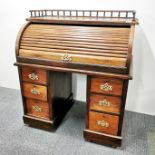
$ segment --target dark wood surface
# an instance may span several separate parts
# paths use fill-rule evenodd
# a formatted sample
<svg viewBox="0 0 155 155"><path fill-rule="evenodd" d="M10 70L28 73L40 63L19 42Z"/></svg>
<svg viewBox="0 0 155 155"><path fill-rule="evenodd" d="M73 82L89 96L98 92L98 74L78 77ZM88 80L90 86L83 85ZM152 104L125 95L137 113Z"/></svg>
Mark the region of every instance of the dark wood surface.
<svg viewBox="0 0 155 155"><path fill-rule="evenodd" d="M119 119L120 124L119 122L118 136L119 134L121 137L122 129L123 121L125 108L126 100L127 95L128 87L129 80L124 80L123 85L123 92L122 90L123 93L121 99L122 99L121 103L122 102L121 106L121 110L120 111L121 115Z"/></svg>
<svg viewBox="0 0 155 155"><path fill-rule="evenodd" d="M30 126L43 129L45 130L49 130L52 131L50 130L54 131L55 130L54 125L54 121L49 120L35 117L26 115L24 115L23 118L24 123Z"/></svg>
<svg viewBox="0 0 155 155"><path fill-rule="evenodd" d="M86 74L91 74L89 73L95 74L96 71L97 73L97 75L102 75L100 74L104 73L104 75L108 73L116 73L112 75L117 75L117 74L123 77L131 78L130 75L127 74L127 68L125 67L106 66L97 65L96 67L95 63L93 66L88 64L77 63L69 62L65 63L61 61L51 61L43 59L28 58L24 58L19 56L17 58L18 62L22 63L26 63L27 66L28 64L35 65L41 65L40 67L46 66L48 70L48 67L54 68L52 69L56 68L56 70L65 70L65 71L69 70L73 72L83 73L86 72Z"/></svg>
<svg viewBox="0 0 155 155"><path fill-rule="evenodd" d="M133 77L129 74L123 75L125 74L121 74L115 73L117 74L106 72L107 71L103 69L104 71L105 72L101 72L93 70L77 69L73 69L65 67L66 68L62 67L56 67L43 65L35 64L31 63L34 61L25 61L28 63L23 63L23 61L23 60L20 59L20 61L22 61L22 62L17 62L13 64L16 66L34 67L36 68L45 69L49 71L53 71L66 72L71 72L90 75L93 76L91 75L98 77L106 77L110 78L125 79L131 80L132 78Z"/></svg>
<svg viewBox="0 0 155 155"><path fill-rule="evenodd" d="M115 136L99 132L94 131L86 129L84 131L84 138L88 141L97 143L108 146L116 148L116 147L120 147L122 142L122 137L118 136Z"/></svg>
<svg viewBox="0 0 155 155"><path fill-rule="evenodd" d="M50 86L49 95L51 98L53 114L53 119L55 119L57 117L61 117L63 111L69 107L72 99L69 97L72 97L72 89L71 81L72 83L71 77L71 73L60 72L56 72L52 71L49 74ZM68 100L68 104L67 102Z"/></svg>
<svg viewBox="0 0 155 155"><path fill-rule="evenodd" d="M17 36L16 45L16 58L18 62L14 63L18 66L24 113L23 119L25 123L31 126L37 127L50 130L58 126L67 112L73 104L73 101L71 73L79 73L87 75L87 92L86 127L84 131L84 136L86 140L116 147L121 145L122 138L121 136L124 113L129 78L131 79L132 48L134 35L134 30L135 26L138 22L135 16L135 11L129 10L109 10L105 11L99 10L93 11L75 10L30 10L31 17L27 19L29 21L22 28ZM108 17L107 13L111 15ZM123 11L125 16L122 15Z"/></svg>

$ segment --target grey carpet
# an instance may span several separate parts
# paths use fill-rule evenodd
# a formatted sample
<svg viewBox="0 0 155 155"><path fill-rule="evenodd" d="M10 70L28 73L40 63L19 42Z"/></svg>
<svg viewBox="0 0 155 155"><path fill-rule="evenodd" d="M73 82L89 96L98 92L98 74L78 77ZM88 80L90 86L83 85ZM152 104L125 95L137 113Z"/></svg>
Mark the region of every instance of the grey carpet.
<svg viewBox="0 0 155 155"><path fill-rule="evenodd" d="M83 139L83 135L85 112L85 108L86 108L84 103L75 103L71 110L70 110L59 127L55 132L50 132L30 127L23 124L22 119L22 107L20 93L19 91L0 87L0 155L115 155L155 155L155 117L147 115L126 111L125 116L123 131L123 138L124 138L122 147L116 149L93 143L87 142Z"/></svg>

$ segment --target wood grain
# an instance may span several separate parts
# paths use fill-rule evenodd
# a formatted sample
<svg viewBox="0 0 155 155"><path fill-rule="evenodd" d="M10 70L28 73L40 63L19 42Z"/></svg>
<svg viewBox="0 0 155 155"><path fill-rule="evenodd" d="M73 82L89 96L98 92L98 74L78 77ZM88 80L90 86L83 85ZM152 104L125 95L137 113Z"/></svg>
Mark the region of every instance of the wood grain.
<svg viewBox="0 0 155 155"><path fill-rule="evenodd" d="M91 86L90 91L93 92L105 94L112 95L121 96L122 92L123 82L124 81L119 79L105 78L91 78ZM106 84L109 84L107 85L113 88L111 90L107 90L107 91L103 89L101 89L101 85L102 86Z"/></svg>
<svg viewBox="0 0 155 155"><path fill-rule="evenodd" d="M83 70L79 69L72 69L68 67L69 68L64 67L60 67L46 66L46 63L45 65L33 64L32 63L30 60L24 61L20 59L20 62L14 63L15 66L19 66L32 67L44 69L51 71L67 72L72 72L76 73L85 74L93 76L97 76L104 77L113 78L126 79L130 80L133 78L129 75L114 73L110 73L105 69L107 68L104 68L104 72L99 72L99 71L94 69L94 72L93 70L89 71L91 70L86 70L84 67ZM108 67L107 69L109 69ZM120 69L119 70L120 72ZM108 72L105 72L106 71Z"/></svg>
<svg viewBox="0 0 155 155"><path fill-rule="evenodd" d="M131 77L128 72L130 68L132 53L132 48L134 31L134 27L137 22L135 15L135 11L123 11L127 15L123 18L121 18L121 11L118 11L118 18L113 18L113 11L110 12L112 17L108 18L102 18L98 15L102 12L96 11L95 17L92 16L93 10L89 12L88 17L84 16L86 12L82 11L83 16L79 16L77 11L75 17L71 17L71 9L69 12L69 17L64 14L62 17L57 9L56 17L51 10L51 14L50 18L45 10L39 11L31 11L31 17L27 19L29 21L19 33L16 44L16 52L17 64L19 67L20 79L24 109L24 122L32 126L46 128L50 129L54 126L58 125L72 104L71 81L71 73L73 72L87 74L87 99L86 122L86 128L84 132L84 136L88 140L101 143L102 144L109 144L113 146L121 146L121 135L126 96L127 92L128 81ZM35 73L39 78L35 80L28 78L31 73ZM68 55L71 59L64 61L64 56ZM133 17L128 18L129 13L133 13ZM105 11L102 16L105 17Z"/></svg>
<svg viewBox="0 0 155 155"><path fill-rule="evenodd" d="M89 114L89 129L94 131L98 131L98 132L110 134L115 135L117 135L118 131L118 129L119 117L117 116L110 115L102 113L101 113L90 111ZM102 126L97 123L99 121L104 121L110 125L107 127Z"/></svg>
<svg viewBox="0 0 155 155"><path fill-rule="evenodd" d="M59 61L63 63L62 58L65 53L69 54L70 57L72 57L71 63L80 63L94 65L104 65L121 67L125 67L127 58L128 44L130 31L130 27L100 27L78 26L71 26L44 24L30 24L24 32L21 40L19 52L19 56L25 58L32 58L39 59L44 60L42 59L53 61Z"/></svg>
<svg viewBox="0 0 155 155"><path fill-rule="evenodd" d="M26 101L27 115L28 115L36 117L40 117L42 118L49 119L49 106L47 102L45 102L37 100L30 99L26 99ZM35 109L36 106L37 108L38 106L39 110Z"/></svg>
<svg viewBox="0 0 155 155"><path fill-rule="evenodd" d="M23 83L23 92L25 97L29 98L36 99L44 101L47 101L47 88L44 86L33 84L28 83L24 82ZM40 94L34 94L31 92L33 89L37 89L35 90L39 91Z"/></svg>
<svg viewBox="0 0 155 155"><path fill-rule="evenodd" d="M41 84L47 84L47 75L45 70L33 68L34 67L22 67L22 77L23 81L31 82ZM33 79L29 78L29 75L34 73L38 78L39 79Z"/></svg>
<svg viewBox="0 0 155 155"><path fill-rule="evenodd" d="M87 129L85 129L84 132L84 138L90 142L93 142L108 146L110 146L114 148L119 147L121 146L122 138L121 136L116 136L103 133L94 131Z"/></svg>
<svg viewBox="0 0 155 155"><path fill-rule="evenodd" d="M108 113L109 111L109 113L120 114L121 100L121 99L122 98L118 97L103 95L91 94L90 97L90 110L95 110ZM107 103L102 103L105 102Z"/></svg>
<svg viewBox="0 0 155 155"><path fill-rule="evenodd" d="M126 63L126 58L120 58L101 56L86 55L74 54L67 54L72 58L70 62L75 63L91 64L92 66L93 64L100 65L106 65L113 66L124 67ZM51 60L56 61L56 60L61 62L64 63L62 59L62 58L65 54L65 51L64 53L52 52L44 52L44 50L34 50L36 49L30 50L20 49L19 54L22 57L29 58L33 58Z"/></svg>

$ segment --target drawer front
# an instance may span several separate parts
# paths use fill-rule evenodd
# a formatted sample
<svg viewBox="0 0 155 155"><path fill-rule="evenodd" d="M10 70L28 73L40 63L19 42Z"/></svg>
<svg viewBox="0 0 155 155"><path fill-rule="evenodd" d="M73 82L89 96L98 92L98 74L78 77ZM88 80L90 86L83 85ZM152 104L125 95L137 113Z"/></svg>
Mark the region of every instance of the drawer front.
<svg viewBox="0 0 155 155"><path fill-rule="evenodd" d="M24 96L29 98L36 99L44 101L47 101L47 88L44 86L37 85L24 82L23 85L23 90Z"/></svg>
<svg viewBox="0 0 155 155"><path fill-rule="evenodd" d="M121 96L122 93L123 81L118 79L106 78L91 78L91 92L101 93L106 94L116 95Z"/></svg>
<svg viewBox="0 0 155 155"><path fill-rule="evenodd" d="M22 67L22 75L23 81L33 82L34 83L46 84L47 82L47 78L46 71L41 69L32 68L28 67Z"/></svg>
<svg viewBox="0 0 155 155"><path fill-rule="evenodd" d="M47 102L40 101L31 99L26 99L26 105L27 111L27 115L29 115L37 117L42 117L46 119L49 119L49 106Z"/></svg>
<svg viewBox="0 0 155 155"><path fill-rule="evenodd" d="M112 115L106 114L90 111L89 114L89 129L91 130L100 132L108 134L117 135L118 131L119 116L118 118L118 116L114 116Z"/></svg>
<svg viewBox="0 0 155 155"><path fill-rule="evenodd" d="M106 112L104 111L116 114L119 114L120 113L121 99L120 97L115 97L111 96L101 95L91 94L90 99L90 109L93 110L97 110L102 112Z"/></svg>

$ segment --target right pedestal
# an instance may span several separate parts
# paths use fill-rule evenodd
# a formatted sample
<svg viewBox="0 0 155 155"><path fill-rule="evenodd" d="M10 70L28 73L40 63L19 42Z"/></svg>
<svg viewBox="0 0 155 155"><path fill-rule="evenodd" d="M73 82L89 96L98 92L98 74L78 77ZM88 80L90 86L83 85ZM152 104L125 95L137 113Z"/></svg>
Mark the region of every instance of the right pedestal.
<svg viewBox="0 0 155 155"><path fill-rule="evenodd" d="M104 77L100 77L88 76L87 81L87 107L86 124L86 128L84 131L84 138L89 141L93 141L94 142L112 146L112 147L116 147L121 145L122 138L121 135L122 127L124 112L128 84L128 80L124 80L120 78Z"/></svg>

